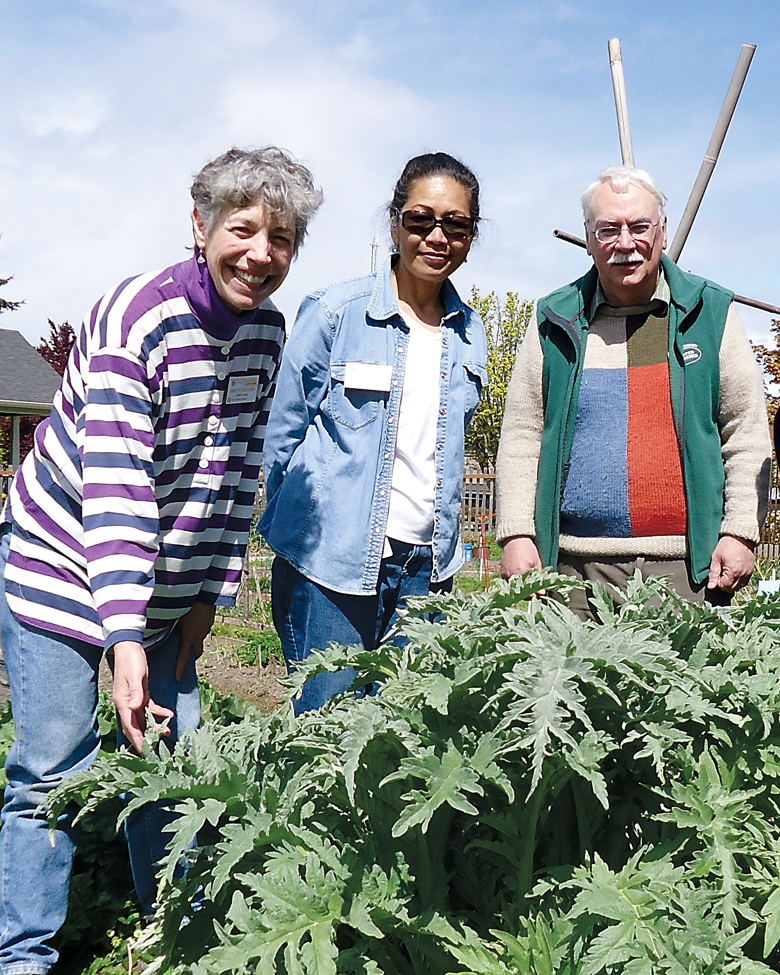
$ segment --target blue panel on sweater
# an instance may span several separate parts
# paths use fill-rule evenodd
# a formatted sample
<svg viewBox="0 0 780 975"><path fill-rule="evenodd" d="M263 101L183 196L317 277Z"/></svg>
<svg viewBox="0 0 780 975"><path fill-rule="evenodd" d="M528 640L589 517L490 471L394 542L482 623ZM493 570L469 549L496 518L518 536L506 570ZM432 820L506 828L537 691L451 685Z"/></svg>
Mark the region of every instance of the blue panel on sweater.
<svg viewBox="0 0 780 975"><path fill-rule="evenodd" d="M561 533L589 537L631 537L628 483L627 435L628 427L628 404L627 371L623 369L584 369L580 391L569 475L566 484L561 514Z"/></svg>

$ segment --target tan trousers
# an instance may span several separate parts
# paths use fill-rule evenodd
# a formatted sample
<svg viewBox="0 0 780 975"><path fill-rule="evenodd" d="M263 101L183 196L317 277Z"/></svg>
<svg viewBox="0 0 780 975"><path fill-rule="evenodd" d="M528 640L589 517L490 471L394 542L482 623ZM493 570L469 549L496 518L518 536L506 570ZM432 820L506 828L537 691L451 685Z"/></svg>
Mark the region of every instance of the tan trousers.
<svg viewBox="0 0 780 975"><path fill-rule="evenodd" d="M603 557L597 561L561 553L557 571L584 581L593 581L623 589L636 570L640 570L643 579L653 576L664 576L668 578L680 596L689 601L700 603L706 602L716 605L729 605L732 595L719 589L707 590L706 583L694 583L690 576L688 559L656 559L641 557L632 558L614 557ZM587 590L575 590L571 595L569 604L572 611L582 619L594 619L595 615L589 600ZM616 602L622 601L616 596Z"/></svg>

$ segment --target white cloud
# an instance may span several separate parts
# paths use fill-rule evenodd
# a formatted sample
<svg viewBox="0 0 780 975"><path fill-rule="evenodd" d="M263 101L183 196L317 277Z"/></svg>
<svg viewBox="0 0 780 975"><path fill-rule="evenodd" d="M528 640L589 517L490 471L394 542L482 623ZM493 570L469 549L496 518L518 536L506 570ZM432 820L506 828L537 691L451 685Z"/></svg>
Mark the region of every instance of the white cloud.
<svg viewBox="0 0 780 975"><path fill-rule="evenodd" d="M365 34L359 34L352 37L349 42L336 48L336 54L345 60L350 62L367 64L377 53L377 46L375 42Z"/></svg>
<svg viewBox="0 0 780 975"><path fill-rule="evenodd" d="M23 309L0 320L37 340L49 318L76 321L103 290L122 277L182 258L188 242L189 178L198 167L230 145L281 144L311 167L326 193L325 204L277 301L290 317L305 291L367 271L372 238L386 242L384 204L407 157L431 149L447 149L475 168L482 181L484 211L490 221L456 284L537 296L580 274L588 265L583 253L552 238L553 227L580 233L579 195L589 180L618 154L607 50L608 37L622 37L636 154L669 194L671 223L679 216L704 151L737 50L717 39L737 28L725 0L715 0L707 23L686 19L684 6L663 0L646 12L575 0L401 1L392 8L376 0L291 0L284 4L255 0L76 0L40 17L47 4L0 5L5 57L0 69L7 111L0 119L0 276L15 275L13 296L27 300ZM686 254L695 269L772 302L777 281L773 228L778 224L777 164L776 55L760 47L736 119ZM665 44L648 46L647 30L662 20Z"/></svg>
<svg viewBox="0 0 780 975"><path fill-rule="evenodd" d="M260 0L218 0L166 0L177 11L183 20L185 31L198 37L203 59L207 61L216 53L232 53L243 57L247 49L267 47L289 31L290 15L294 15L294 10Z"/></svg>
<svg viewBox="0 0 780 975"><path fill-rule="evenodd" d="M296 73L277 70L262 73L256 80L237 76L225 87L224 110L230 132L262 133L263 137L293 148L297 154L337 157L351 171L360 161L422 132L432 113L432 105L402 85L374 78L369 74L325 58L308 60Z"/></svg>
<svg viewBox="0 0 780 975"><path fill-rule="evenodd" d="M89 89L64 91L45 91L32 94L19 108L20 121L26 130L39 137L46 137L58 132L62 132L80 136L86 136L96 131L105 120L108 114L109 100L105 93Z"/></svg>

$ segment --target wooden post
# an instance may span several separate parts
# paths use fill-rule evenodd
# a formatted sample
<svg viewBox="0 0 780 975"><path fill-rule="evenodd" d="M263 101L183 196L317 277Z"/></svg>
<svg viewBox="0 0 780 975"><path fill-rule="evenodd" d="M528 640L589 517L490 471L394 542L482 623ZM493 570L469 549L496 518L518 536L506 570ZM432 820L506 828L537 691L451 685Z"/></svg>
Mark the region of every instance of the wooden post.
<svg viewBox="0 0 780 975"><path fill-rule="evenodd" d="M483 573L483 577L485 589L489 589L490 577L490 550L487 542L486 533L486 523L489 516L485 515L480 515L479 519L480 525L480 566Z"/></svg>
<svg viewBox="0 0 780 975"><path fill-rule="evenodd" d="M20 437L20 415L14 415L12 421L12 437L11 460L11 468L15 471L19 469L21 456Z"/></svg>

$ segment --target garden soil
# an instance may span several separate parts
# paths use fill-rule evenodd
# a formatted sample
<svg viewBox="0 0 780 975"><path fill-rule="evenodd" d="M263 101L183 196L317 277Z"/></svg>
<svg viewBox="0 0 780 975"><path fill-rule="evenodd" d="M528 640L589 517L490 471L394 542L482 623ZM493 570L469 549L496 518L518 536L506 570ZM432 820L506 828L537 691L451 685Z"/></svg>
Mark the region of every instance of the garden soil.
<svg viewBox="0 0 780 975"><path fill-rule="evenodd" d="M210 637L206 642L204 653L198 663L198 675L219 691L249 701L264 711L271 711L281 704L285 695L285 689L279 680L287 673L284 666L273 660L266 666L261 667L244 664L236 660L225 648L226 640ZM8 701L10 694L5 678L4 667L0 666L0 708ZM101 667L100 680L100 689L111 690L111 676L105 661Z"/></svg>

